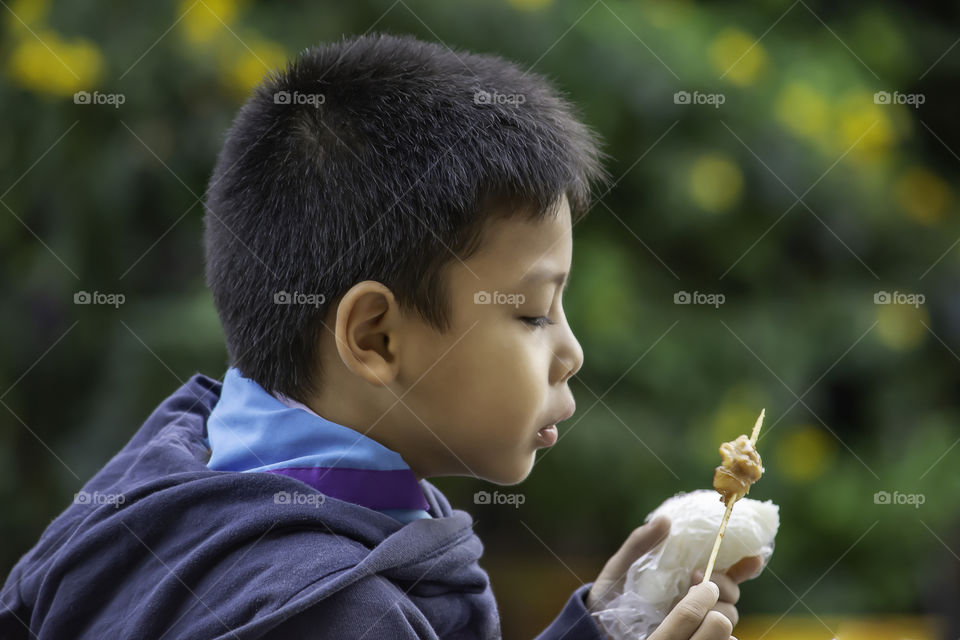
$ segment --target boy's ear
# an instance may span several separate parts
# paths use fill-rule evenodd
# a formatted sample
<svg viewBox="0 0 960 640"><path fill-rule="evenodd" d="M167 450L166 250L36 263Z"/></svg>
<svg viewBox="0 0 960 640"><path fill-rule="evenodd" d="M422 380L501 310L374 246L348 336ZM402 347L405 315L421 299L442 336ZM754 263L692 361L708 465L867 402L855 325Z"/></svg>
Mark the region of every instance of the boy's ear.
<svg viewBox="0 0 960 640"><path fill-rule="evenodd" d="M398 350L399 323L401 319L398 305L392 292L382 283L367 280L356 284L343 295L337 307L335 329L336 347L341 359L350 370L374 386L382 386L393 382L399 371Z"/></svg>

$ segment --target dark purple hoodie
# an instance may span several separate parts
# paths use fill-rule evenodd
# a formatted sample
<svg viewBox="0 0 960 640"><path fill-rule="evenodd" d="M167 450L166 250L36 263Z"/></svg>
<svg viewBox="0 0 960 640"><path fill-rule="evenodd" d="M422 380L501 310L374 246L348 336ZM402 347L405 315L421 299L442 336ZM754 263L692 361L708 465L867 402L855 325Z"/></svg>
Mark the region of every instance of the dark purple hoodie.
<svg viewBox="0 0 960 640"><path fill-rule="evenodd" d="M405 523L366 507L327 497L319 510L315 504L276 503L277 492L316 491L298 480L279 474L214 471L207 468L206 421L219 396L222 384L198 373L160 404L126 446L85 485L72 504L50 524L36 545L15 565L0 595L0 639L259 638L403 639L408 638L499 638L499 616L487 574L477 565L484 549L466 512L452 509L443 494L425 479L421 481L432 518ZM589 584L579 588L539 639L602 640L603 636L583 605Z"/></svg>

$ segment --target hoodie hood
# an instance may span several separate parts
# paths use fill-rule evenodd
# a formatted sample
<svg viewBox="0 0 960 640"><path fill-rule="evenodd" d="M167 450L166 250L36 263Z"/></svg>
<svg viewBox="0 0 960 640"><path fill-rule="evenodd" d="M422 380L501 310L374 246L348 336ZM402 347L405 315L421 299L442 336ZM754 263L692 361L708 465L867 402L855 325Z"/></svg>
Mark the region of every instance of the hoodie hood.
<svg viewBox="0 0 960 640"><path fill-rule="evenodd" d="M500 633L496 606L486 573L476 564L484 550L468 513L452 509L444 495L425 479L420 481L431 518L404 523L372 509L326 496L296 479L275 473L241 473L209 469L206 422L219 397L222 384L198 373L157 407L127 445L79 491L71 505L51 523L37 544L16 564L0 594L0 636L7 638L174 638L191 637L256 638L323 602L334 618L352 593L363 592L370 624L399 606L405 623L429 637L495 637Z"/></svg>

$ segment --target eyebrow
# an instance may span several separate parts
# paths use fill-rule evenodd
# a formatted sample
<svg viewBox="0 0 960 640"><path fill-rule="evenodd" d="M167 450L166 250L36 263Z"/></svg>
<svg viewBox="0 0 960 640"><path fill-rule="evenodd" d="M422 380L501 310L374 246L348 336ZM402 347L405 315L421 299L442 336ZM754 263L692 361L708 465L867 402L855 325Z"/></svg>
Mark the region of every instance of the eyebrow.
<svg viewBox="0 0 960 640"><path fill-rule="evenodd" d="M569 282L567 272L554 272L541 268L527 273L519 282L520 286L544 281L558 285L563 285L562 290L565 291Z"/></svg>

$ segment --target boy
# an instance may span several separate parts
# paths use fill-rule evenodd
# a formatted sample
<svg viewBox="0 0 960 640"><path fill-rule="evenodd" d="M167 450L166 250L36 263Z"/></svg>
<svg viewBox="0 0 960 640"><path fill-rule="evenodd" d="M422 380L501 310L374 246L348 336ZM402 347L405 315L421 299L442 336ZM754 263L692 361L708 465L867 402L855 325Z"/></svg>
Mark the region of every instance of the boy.
<svg viewBox="0 0 960 640"><path fill-rule="evenodd" d="M497 58L461 53L406 37L364 36L306 50L285 71L267 78L241 110L228 134L207 192L205 241L207 278L225 333L231 363L222 384L198 373L158 407L124 449L91 480L12 571L0 599L0 635L13 638L493 638L500 634L496 606L469 515L452 507L426 478L464 474L499 484L518 484L530 472L537 449L555 444L557 423L570 417L575 407L567 383L582 365L583 353L564 317L561 298L571 265L571 223L587 210L590 183L603 176L594 138L544 80ZM579 588L540 638L602 638L591 614L617 593L628 565L665 535L670 523L658 520L636 530L593 582ZM736 617L737 584L760 567L749 563L689 591L651 640L728 638Z"/></svg>

